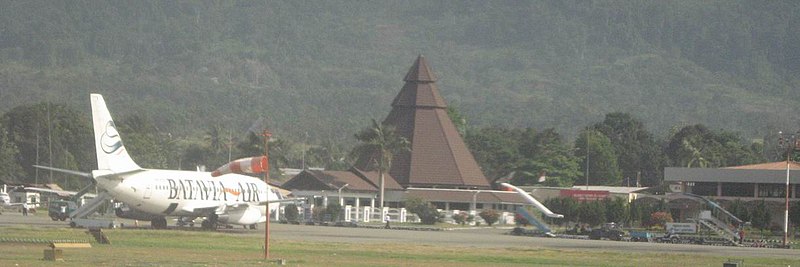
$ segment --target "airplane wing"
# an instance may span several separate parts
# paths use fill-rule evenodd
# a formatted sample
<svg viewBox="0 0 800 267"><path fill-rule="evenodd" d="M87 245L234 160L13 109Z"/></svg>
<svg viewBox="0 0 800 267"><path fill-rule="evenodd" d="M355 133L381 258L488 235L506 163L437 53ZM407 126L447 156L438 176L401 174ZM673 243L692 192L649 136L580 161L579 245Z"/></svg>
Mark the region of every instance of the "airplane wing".
<svg viewBox="0 0 800 267"><path fill-rule="evenodd" d="M227 205L219 205L197 206L187 206L181 207L181 210L188 212L197 213L206 213L215 212L218 214L224 213L225 211L229 211L242 208L246 208L251 205L261 206L266 205L272 203L293 203L305 201L305 198L293 198L291 199L283 199L267 201L256 202L246 203L239 203Z"/></svg>
<svg viewBox="0 0 800 267"><path fill-rule="evenodd" d="M302 202L306 201L306 198L290 198L286 199L282 199L266 201L262 201L257 203L256 205L266 205L272 203L293 203Z"/></svg>
<svg viewBox="0 0 800 267"><path fill-rule="evenodd" d="M32 187L24 187L25 190L32 191L50 193L52 193L64 196L73 196L79 193L74 191L56 190L46 188ZM97 195L89 193L87 193L83 195L85 196L94 198Z"/></svg>

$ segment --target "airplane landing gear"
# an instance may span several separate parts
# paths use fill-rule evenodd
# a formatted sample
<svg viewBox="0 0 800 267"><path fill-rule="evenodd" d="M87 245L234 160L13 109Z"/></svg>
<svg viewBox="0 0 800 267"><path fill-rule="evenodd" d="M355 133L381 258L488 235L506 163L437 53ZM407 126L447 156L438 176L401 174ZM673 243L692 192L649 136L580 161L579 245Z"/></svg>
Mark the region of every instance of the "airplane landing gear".
<svg viewBox="0 0 800 267"><path fill-rule="evenodd" d="M167 222L165 218L163 217L159 217L154 219L151 221L151 227L157 229L166 229L167 227Z"/></svg>
<svg viewBox="0 0 800 267"><path fill-rule="evenodd" d="M207 219L202 221L201 226L204 229L210 230L215 229L217 228L218 222L218 215L214 214L212 214L208 216Z"/></svg>
<svg viewBox="0 0 800 267"><path fill-rule="evenodd" d="M256 224L253 224L249 225L249 227L251 230L255 230L257 227L257 225Z"/></svg>
<svg viewBox="0 0 800 267"><path fill-rule="evenodd" d="M194 217L179 217L179 219L177 221L177 226L181 227L186 226L193 227L194 225Z"/></svg>

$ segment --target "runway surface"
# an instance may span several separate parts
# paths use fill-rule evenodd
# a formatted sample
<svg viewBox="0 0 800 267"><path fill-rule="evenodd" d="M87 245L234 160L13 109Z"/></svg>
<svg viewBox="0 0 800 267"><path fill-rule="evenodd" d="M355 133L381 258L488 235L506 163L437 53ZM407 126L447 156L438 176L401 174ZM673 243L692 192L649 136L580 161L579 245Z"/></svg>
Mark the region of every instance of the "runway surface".
<svg viewBox="0 0 800 267"><path fill-rule="evenodd" d="M287 240L311 242L322 242L392 244L405 243L409 244L454 247L502 248L533 249L616 251L651 253L686 254L704 254L735 258L740 257L761 257L784 258L800 260L800 249L777 249L681 244L671 244L572 239L534 237L508 235L509 229L486 228L443 231L420 231L319 226L294 225L270 223L271 240ZM0 227L16 225L27 225L35 227L69 227L67 222L53 221L43 214L24 217L18 212L4 212L0 217ZM257 230L249 230L238 228L222 230L233 234L264 236L264 226L262 223ZM133 226L133 220L115 219L127 226ZM145 222L140 225L150 225Z"/></svg>

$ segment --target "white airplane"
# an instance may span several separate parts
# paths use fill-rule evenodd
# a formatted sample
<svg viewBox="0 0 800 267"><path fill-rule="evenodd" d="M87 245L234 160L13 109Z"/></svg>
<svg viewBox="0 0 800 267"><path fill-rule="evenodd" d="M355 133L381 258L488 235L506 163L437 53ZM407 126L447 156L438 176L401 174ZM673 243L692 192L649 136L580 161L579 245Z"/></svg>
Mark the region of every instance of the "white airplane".
<svg viewBox="0 0 800 267"><path fill-rule="evenodd" d="M7 208L11 208L15 206L20 206L23 204L21 203L12 203L10 197L8 193L4 192L0 192L0 207Z"/></svg>
<svg viewBox="0 0 800 267"><path fill-rule="evenodd" d="M18 209L22 207L25 203L21 202L12 202L10 196L7 192L4 191L0 191L0 208L5 209ZM33 207L39 203L28 203L29 207Z"/></svg>
<svg viewBox="0 0 800 267"><path fill-rule="evenodd" d="M263 181L253 177L237 174L227 174L213 178L209 172L147 169L139 167L128 154L101 94L90 94L91 101L96 152L97 156L98 168L90 173L84 173L41 166L37 167L90 177L112 198L125 204L129 210L117 209L117 216L127 218L149 221L154 228L165 228L167 224L165 216L180 216L179 223L202 217L207 218L201 223L204 228L216 228L218 224L231 224L247 226L254 230L256 224L267 221L266 210L268 205L271 212L276 212L280 202L297 201L282 198L279 193Z"/></svg>

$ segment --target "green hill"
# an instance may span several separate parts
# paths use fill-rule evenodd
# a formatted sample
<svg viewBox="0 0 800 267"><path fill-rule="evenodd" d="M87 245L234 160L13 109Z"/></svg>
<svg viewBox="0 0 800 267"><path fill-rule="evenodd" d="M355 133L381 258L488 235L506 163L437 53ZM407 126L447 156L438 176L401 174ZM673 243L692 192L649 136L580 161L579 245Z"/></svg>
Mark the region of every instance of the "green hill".
<svg viewBox="0 0 800 267"><path fill-rule="evenodd" d="M66 104L86 113L88 125L88 93L104 93L113 113L122 116L136 114L150 118L162 132L191 135L215 125L243 134L249 127L268 127L279 137L293 138L307 132L311 141L355 142L351 135L368 124L370 118L382 119L390 109L389 104L403 84L402 78L418 54L425 54L439 78L438 85L446 100L466 116L471 126L554 127L567 136L615 111L632 113L659 136L675 126L698 123L739 132L751 137L797 126L800 75L800 2L792 1L395 1L111 1L30 1L0 1L0 108L2 113L18 105L47 101Z"/></svg>

